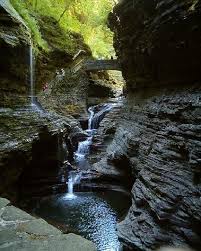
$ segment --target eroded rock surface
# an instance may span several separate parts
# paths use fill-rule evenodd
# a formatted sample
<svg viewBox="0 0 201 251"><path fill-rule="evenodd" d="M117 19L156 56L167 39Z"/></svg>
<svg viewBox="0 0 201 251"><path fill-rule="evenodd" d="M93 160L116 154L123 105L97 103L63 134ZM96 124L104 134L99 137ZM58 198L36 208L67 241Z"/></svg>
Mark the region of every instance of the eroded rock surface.
<svg viewBox="0 0 201 251"><path fill-rule="evenodd" d="M110 15L110 26L115 33L114 45L118 56L122 64L123 74L127 83L127 91L128 95L124 113L112 144L107 148L107 161L122 168L131 168L132 176L135 180L132 189L132 205L125 220L118 225L118 231L120 238L138 250L153 250L157 247L166 244L178 246L188 245L200 250L201 242L201 204L200 200L201 192L201 162L200 128L201 116L200 83L200 28L200 1L155 1L121 0Z"/></svg>
<svg viewBox="0 0 201 251"><path fill-rule="evenodd" d="M90 164L92 165L91 169L99 174L100 184L104 179L109 184L113 185L117 184L121 185L123 184L129 187L129 182L130 176L128 179L129 171L114 165L106 157L108 145L110 145L114 137L116 131L119 126L119 122L121 121L121 116L123 107L125 99L122 97L113 100L113 105L112 109L108 112L100 123L100 125L93 139L93 142L91 148L91 152L89 158Z"/></svg>
<svg viewBox="0 0 201 251"><path fill-rule="evenodd" d="M8 0L0 1L0 51L1 55L0 64L0 94L1 92L0 106L7 107L15 102L16 105L16 95L19 95L18 104L22 104L25 103L24 95L26 94L26 76L28 72L27 55L28 57L29 50L28 50L30 42L30 35L29 31L24 22L18 13L17 13Z"/></svg>
<svg viewBox="0 0 201 251"><path fill-rule="evenodd" d="M151 1L143 0L121 0L110 15L110 28L115 32L114 44L118 57L122 64L123 74L126 80L128 88L132 88L152 85L178 83L191 83L200 80L200 71L201 63L199 59L201 54L200 45L201 40L200 33L201 28L200 21L200 12L201 0L177 0L173 1L165 0Z"/></svg>
<svg viewBox="0 0 201 251"><path fill-rule="evenodd" d="M34 191L35 189L42 193L46 190L43 185L46 184L47 190L51 192L53 184L56 184L61 181L61 175L66 173L59 173L64 162L68 160L71 154L70 147L75 147L78 140L83 134L78 122L70 116L66 117L65 118L54 113L47 113L35 110L31 107L22 109L0 108L0 117L1 125L0 134L1 138L0 145L0 157L1 183L0 194L15 199L19 193L19 189L21 186L21 194L31 193L30 189ZM65 183L66 179L64 177L62 183ZM66 166L63 171L68 170Z"/></svg>
<svg viewBox="0 0 201 251"><path fill-rule="evenodd" d="M44 219L36 218L17 208L11 205L8 199L0 198L0 249L3 250L15 251L20 250L18 251L49 250L47 251L53 250L82 251L96 251L95 245L91 242L85 239L80 236L73 234L64 234L59 230L46 222Z"/></svg>
<svg viewBox="0 0 201 251"><path fill-rule="evenodd" d="M112 144L107 148L107 160L123 169L130 167L132 171L132 176L135 180L132 190L132 205L125 220L118 225L118 230L120 238L141 250L151 250L163 244L181 245L187 243L195 247L200 247L201 225L201 204L200 200L201 192L201 177L200 162L201 152L200 137L201 130L200 126L201 118L201 114L200 89L192 89L181 91L171 90L162 91L156 90L139 91L128 97L122 119Z"/></svg>

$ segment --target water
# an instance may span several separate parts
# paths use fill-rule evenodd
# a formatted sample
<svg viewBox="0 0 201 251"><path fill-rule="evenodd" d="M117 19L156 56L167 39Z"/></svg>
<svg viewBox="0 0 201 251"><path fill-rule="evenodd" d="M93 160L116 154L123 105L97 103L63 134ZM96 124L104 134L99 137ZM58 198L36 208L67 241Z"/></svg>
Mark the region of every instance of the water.
<svg viewBox="0 0 201 251"><path fill-rule="evenodd" d="M89 117L88 124L88 130L92 130L92 121L94 114L94 107L89 107L88 111L90 115Z"/></svg>
<svg viewBox="0 0 201 251"><path fill-rule="evenodd" d="M93 129L97 129L99 127L100 123L105 116L114 106L114 104L104 104L101 108L97 113L94 113L91 123L91 128ZM96 108L95 106L94 109Z"/></svg>
<svg viewBox="0 0 201 251"><path fill-rule="evenodd" d="M30 46L29 52L30 56L29 54L30 63L29 61L30 71L30 90L31 104L33 107L34 103L34 94L35 90L34 79L34 63L33 58L34 60L33 53L33 48L31 44Z"/></svg>
<svg viewBox="0 0 201 251"><path fill-rule="evenodd" d="M94 242L96 246L98 251L114 251L121 250L120 247L121 247L116 231L116 225L118 220L126 213L130 203L128 196L123 193L112 191L105 191L107 192L91 193L90 192L84 193L76 193L76 199L72 200L68 200L65 194L54 196L44 198L39 204L35 211L36 214L50 221L56 226L62 225L67 232L73 232L82 236Z"/></svg>
<svg viewBox="0 0 201 251"><path fill-rule="evenodd" d="M113 105L114 104L105 104L96 114L95 112L96 106L89 107L88 111L89 113L88 128L86 131L88 136L86 140L79 142L77 151L76 151L74 155L75 161L79 168L86 169L87 169L88 163L86 159L86 157L89 153L90 149L90 145L92 144L93 136L95 133L100 123L106 114L107 113L112 109Z"/></svg>
<svg viewBox="0 0 201 251"><path fill-rule="evenodd" d="M130 204L129 197L123 193L114 191L95 192L78 192L74 193L74 185L80 183L82 178L86 178L84 175L88 172L90 177L89 164L86 156L90 154L90 146L92 143L93 137L96 132L96 128L105 115L113 106L107 104L102 106L89 107L89 114L88 129L86 130L87 136L86 140L79 142L78 148L75 154L75 163L79 170L69 172L66 184L68 192L64 194L55 195L48 197L44 197L36 202L36 205L34 209L34 213L43 218L50 221L50 223L58 227L62 227L65 232L70 232L78 234L94 242L98 251L121 251L121 245L117 237L116 227L118 220L125 215ZM65 142L58 139L58 145L62 146L64 152L68 151ZM66 177L62 176L66 180Z"/></svg>
<svg viewBox="0 0 201 251"><path fill-rule="evenodd" d="M32 45L30 45L29 50L29 67L30 83L30 92L31 104L31 108L34 110L38 112L44 112L44 110L40 104L37 100L35 94L35 85L34 76L35 72L34 65L34 60L33 49Z"/></svg>
<svg viewBox="0 0 201 251"><path fill-rule="evenodd" d="M79 168L83 169L87 169L88 167L88 161L86 160L86 156L89 154L90 146L92 143L93 135L94 131L92 128L92 122L94 114L94 107L90 107L88 110L89 114L88 127L86 131L88 136L87 136L86 140L79 142L77 151L75 152L74 157L76 164Z"/></svg>
<svg viewBox="0 0 201 251"><path fill-rule="evenodd" d="M76 198L77 197L74 193L73 190L74 184L79 183L81 179L82 174L80 173L82 172L76 173L78 172L71 171L69 174L68 183L67 181L68 187L68 192L66 196L65 195L65 199L71 200Z"/></svg>

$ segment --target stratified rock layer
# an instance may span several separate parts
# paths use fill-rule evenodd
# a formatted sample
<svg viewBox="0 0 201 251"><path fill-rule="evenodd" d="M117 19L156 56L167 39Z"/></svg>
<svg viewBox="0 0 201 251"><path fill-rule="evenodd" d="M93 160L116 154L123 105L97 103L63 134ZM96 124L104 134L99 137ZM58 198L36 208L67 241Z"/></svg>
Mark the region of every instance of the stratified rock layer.
<svg viewBox="0 0 201 251"><path fill-rule="evenodd" d="M0 108L0 173L1 171L0 181L1 185L0 190L1 195L12 199L16 199L20 192L21 196L25 194L31 194L33 195L36 190L40 195L46 191L51 192L53 184L58 184L62 180L61 175L63 174L61 168L70 156L71 147L73 147L77 142L79 137L82 137L82 131L77 122L71 116L65 117L65 118L54 113L47 113L36 110L32 107L26 109L22 107L21 109ZM63 178L64 187L67 178ZM63 171L68 170L66 166Z"/></svg>
<svg viewBox="0 0 201 251"><path fill-rule="evenodd" d="M197 0L177 0L173 1L169 0L160 0L156 1L152 0L121 0L119 4L114 8L114 12L110 14L110 26L115 34L114 45L118 56L122 64L123 74L127 82L127 85L131 88L160 84L181 83L192 83L200 80L200 74L201 60L200 62L201 50L200 46L201 38L200 34L201 28L200 22L201 6L201 1Z"/></svg>
<svg viewBox="0 0 201 251"><path fill-rule="evenodd" d="M195 247L200 247L201 233L201 203L200 199L201 193L201 146L200 142L201 132L200 121L201 123L201 103L199 99L200 89L191 89L180 92L173 90L160 91L154 90L140 91L128 97L120 127L117 132L114 140L107 150L108 154L108 161L113 162L115 164L121 163L121 168L127 168L128 164L122 161L128 160L133 176L136 179L132 189L132 205L125 220L118 225L118 230L120 238L141 250L151 250L163 244L181 245L186 243Z"/></svg>
<svg viewBox="0 0 201 251"><path fill-rule="evenodd" d="M21 251L44 250L52 251L56 250L77 251L96 251L95 245L91 242L85 239L80 236L73 234L62 234L62 232L48 223L42 219L36 218L17 208L11 205L7 199L0 198L0 250Z"/></svg>
<svg viewBox="0 0 201 251"><path fill-rule="evenodd" d="M109 17L110 25L115 34L114 45L122 66L123 74L127 82L128 95L120 125L113 142L107 149L107 162L122 168L130 168L135 179L132 190L132 205L125 220L118 224L118 231L120 238L138 250L148 251L165 244L180 246L184 245L191 246L200 250L201 244L201 203L200 199L201 193L201 131L200 68L201 64L200 57L200 28L200 11L201 1L169 1L121 0Z"/></svg>
<svg viewBox="0 0 201 251"><path fill-rule="evenodd" d="M18 104L24 103L25 101L23 96L28 94L27 88L28 60L29 51L30 37L29 31L26 25L22 19L12 6L9 0L0 1L0 52L1 56L0 61L0 95L1 93L0 106L2 107L6 107L16 102L16 94L18 97Z"/></svg>

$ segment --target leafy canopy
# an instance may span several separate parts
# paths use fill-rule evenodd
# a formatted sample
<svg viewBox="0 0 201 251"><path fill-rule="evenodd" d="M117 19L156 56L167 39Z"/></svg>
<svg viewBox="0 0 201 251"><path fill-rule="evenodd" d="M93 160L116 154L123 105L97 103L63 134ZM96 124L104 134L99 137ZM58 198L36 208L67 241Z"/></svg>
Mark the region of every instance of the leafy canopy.
<svg viewBox="0 0 201 251"><path fill-rule="evenodd" d="M32 31L34 38L39 46L46 49L46 45L42 38L37 24L37 20L34 16L34 12L37 16L38 15L54 17L62 28L66 31L73 31L81 34L84 39L86 44L88 44L92 51L94 57L105 57L110 56L114 54L113 46L112 45L113 35L107 26L107 17L109 13L112 9L115 2L114 0L41 0L11 0L14 6L17 10L22 16L25 20Z"/></svg>

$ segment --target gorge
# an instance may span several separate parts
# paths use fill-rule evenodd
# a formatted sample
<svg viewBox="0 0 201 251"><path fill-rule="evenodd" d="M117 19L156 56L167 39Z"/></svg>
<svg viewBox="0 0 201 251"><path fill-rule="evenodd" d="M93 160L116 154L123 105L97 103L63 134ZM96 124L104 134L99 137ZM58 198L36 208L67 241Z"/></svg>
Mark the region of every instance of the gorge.
<svg viewBox="0 0 201 251"><path fill-rule="evenodd" d="M86 1L87 9L93 13L92 17L86 15L83 1L66 1L64 16L56 20L54 11L60 8L60 3L56 5L50 0L46 0L49 14L45 13L43 3L29 0L23 13L19 8L25 7L22 0L0 0L0 124L0 213L0 250L78 250L118 251L127 250L152 251L164 246L201 250L201 90L200 86L201 52L201 0L137 0L101 1L96 3L97 9L92 10L90 1ZM109 60L117 60L123 73L112 71L88 71L80 66L87 60L102 60L104 56ZM114 54L110 46L95 42L93 48L93 37L100 37L107 45L111 35L104 26L107 25L113 33ZM94 12L107 11L101 32ZM77 25L76 29L65 30L64 25L67 21ZM86 30L84 24L91 25L95 24L95 29ZM99 11L99 3L104 3L103 8ZM78 21L82 24L78 30Z"/></svg>

